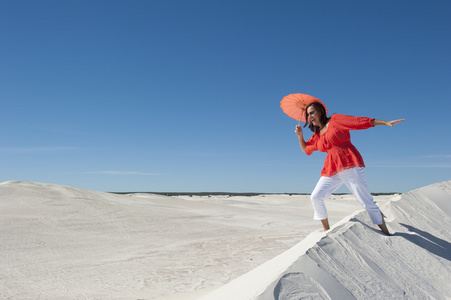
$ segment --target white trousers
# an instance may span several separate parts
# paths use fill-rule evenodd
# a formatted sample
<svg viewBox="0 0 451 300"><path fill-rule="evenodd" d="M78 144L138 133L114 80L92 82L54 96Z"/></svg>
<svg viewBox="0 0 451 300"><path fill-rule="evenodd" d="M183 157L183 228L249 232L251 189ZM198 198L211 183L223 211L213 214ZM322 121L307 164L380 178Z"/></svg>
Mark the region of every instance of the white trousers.
<svg viewBox="0 0 451 300"><path fill-rule="evenodd" d="M368 213L373 223L377 225L382 225L382 218L381 211L375 203L372 196L369 191L366 179L365 171L363 167L356 167L350 169L344 170L331 177L321 177L311 195L311 199L314 210L314 220L321 220L328 218L327 210L324 201L327 198L343 184L345 184L358 200L363 207Z"/></svg>

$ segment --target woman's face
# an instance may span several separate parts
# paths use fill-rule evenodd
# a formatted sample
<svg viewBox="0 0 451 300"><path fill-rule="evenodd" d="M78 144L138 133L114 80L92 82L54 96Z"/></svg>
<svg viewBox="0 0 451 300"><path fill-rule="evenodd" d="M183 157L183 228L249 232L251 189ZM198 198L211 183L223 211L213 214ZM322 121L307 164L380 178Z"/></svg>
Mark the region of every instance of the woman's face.
<svg viewBox="0 0 451 300"><path fill-rule="evenodd" d="M322 125L320 119L321 121L321 113L313 106L311 106L307 109L308 121L315 126L320 126Z"/></svg>

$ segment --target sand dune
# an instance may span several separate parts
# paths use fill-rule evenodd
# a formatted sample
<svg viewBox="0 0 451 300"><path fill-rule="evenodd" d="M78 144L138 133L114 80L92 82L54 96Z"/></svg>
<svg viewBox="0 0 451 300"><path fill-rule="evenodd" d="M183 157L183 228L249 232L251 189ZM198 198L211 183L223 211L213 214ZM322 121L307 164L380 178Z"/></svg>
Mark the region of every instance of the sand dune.
<svg viewBox="0 0 451 300"><path fill-rule="evenodd" d="M327 202L331 223L337 223L328 233L319 232L319 223L313 220L309 197L300 195L262 195L253 197L235 196L184 196L172 197L150 194L115 195L50 184L11 181L0 184L0 298L11 299L185 299L257 299L298 299L304 297L332 299L381 299L386 297L413 299L444 299L451 297L449 285L450 279L450 182L433 185L398 196L379 196L375 198L387 216L388 226L395 234L391 237L385 237L372 225L356 200L351 195L335 195Z"/></svg>
<svg viewBox="0 0 451 300"><path fill-rule="evenodd" d="M17 299L193 299L242 275L294 246L319 227L318 221L312 221L312 210L308 196L266 195L251 197L229 197L225 196L203 197L170 197L148 194L119 195L83 190L50 184L11 181L0 184L0 298ZM336 222L361 206L352 196L341 195L333 197L328 204L332 222ZM389 197L379 197L382 204Z"/></svg>
<svg viewBox="0 0 451 300"><path fill-rule="evenodd" d="M287 251L228 284L202 298L202 300L241 299L256 299L260 300L273 299L451 299L451 180L418 189L394 198L382 208L387 217L389 227L394 235L390 237L384 236L372 226L366 212L359 212L343 220L326 233L312 233L306 239Z"/></svg>

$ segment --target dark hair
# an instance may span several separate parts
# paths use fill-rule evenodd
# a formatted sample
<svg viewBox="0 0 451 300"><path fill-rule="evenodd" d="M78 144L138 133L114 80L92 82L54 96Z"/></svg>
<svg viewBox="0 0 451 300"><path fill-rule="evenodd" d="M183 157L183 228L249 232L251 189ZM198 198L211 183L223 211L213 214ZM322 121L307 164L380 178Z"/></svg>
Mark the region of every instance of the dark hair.
<svg viewBox="0 0 451 300"><path fill-rule="evenodd" d="M320 123L324 125L328 123L331 117L327 117L327 115L325 107L320 103L315 101L311 103L306 107L305 112L305 118L306 122L304 126L305 128L308 124L310 129L310 130L315 133L319 133L319 127L314 125L309 122L308 121L308 115L307 111L309 107L313 106L316 110L320 112Z"/></svg>

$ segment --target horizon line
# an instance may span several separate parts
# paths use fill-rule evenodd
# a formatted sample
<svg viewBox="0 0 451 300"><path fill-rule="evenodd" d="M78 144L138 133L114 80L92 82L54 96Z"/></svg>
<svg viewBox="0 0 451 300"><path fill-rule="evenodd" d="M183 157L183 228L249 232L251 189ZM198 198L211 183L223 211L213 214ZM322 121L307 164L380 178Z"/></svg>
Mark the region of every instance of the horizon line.
<svg viewBox="0 0 451 300"><path fill-rule="evenodd" d="M261 193L257 192L119 192L107 191L107 193L118 194L123 194L121 195L130 194L153 194L171 196L213 196L211 195L218 196L248 196L269 195L309 195L312 193L303 193L295 192L297 193L283 192L265 192ZM371 192L371 195L375 196L388 195L392 195L403 194L400 192ZM341 193L332 193L332 195L351 195L351 192L343 192Z"/></svg>

